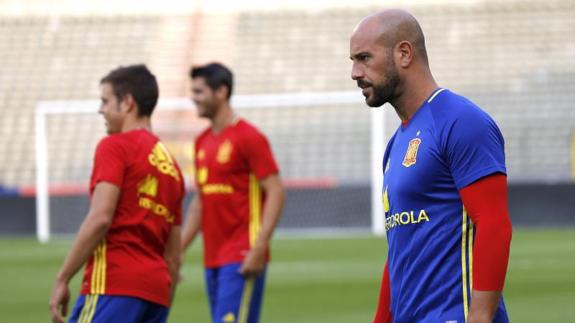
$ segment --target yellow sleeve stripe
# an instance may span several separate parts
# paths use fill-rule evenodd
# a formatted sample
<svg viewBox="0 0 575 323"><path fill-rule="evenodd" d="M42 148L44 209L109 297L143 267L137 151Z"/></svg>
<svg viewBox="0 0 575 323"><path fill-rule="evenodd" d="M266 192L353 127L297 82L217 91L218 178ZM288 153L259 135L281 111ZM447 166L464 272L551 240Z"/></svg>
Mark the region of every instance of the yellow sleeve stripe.
<svg viewBox="0 0 575 323"><path fill-rule="evenodd" d="M462 277L462 284L463 298L464 314L465 322L467 322L469 304L468 303L467 278L467 263L466 259L467 243L467 214L464 208L463 210L462 221L462 234L461 255Z"/></svg>
<svg viewBox="0 0 575 323"><path fill-rule="evenodd" d="M469 231L469 241L468 245L469 249L468 253L469 269L469 280L470 290L474 289L473 288L473 257L474 231L474 225L473 225L470 220Z"/></svg>
<svg viewBox="0 0 575 323"><path fill-rule="evenodd" d="M250 247L253 247L255 244L260 230L261 220L261 188L259 183L255 175L251 174L249 176L249 208L250 212L249 227L249 237Z"/></svg>
<svg viewBox="0 0 575 323"><path fill-rule="evenodd" d="M462 231L461 254L462 278L463 301L465 322L467 322L470 294L472 290L473 278L473 234L474 228L473 224L470 220L465 209L463 209L462 218Z"/></svg>
<svg viewBox="0 0 575 323"><path fill-rule="evenodd" d="M90 289L91 294L105 294L106 278L106 243L105 238L96 248L94 252L94 259L93 263L92 270Z"/></svg>

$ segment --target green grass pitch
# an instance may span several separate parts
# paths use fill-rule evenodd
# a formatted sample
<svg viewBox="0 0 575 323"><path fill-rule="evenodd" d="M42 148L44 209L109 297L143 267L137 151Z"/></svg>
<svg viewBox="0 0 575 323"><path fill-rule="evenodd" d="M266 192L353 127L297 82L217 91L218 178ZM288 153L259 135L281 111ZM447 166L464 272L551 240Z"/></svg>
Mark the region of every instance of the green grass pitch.
<svg viewBox="0 0 575 323"><path fill-rule="evenodd" d="M279 238L274 243L274 257L268 273L268 282L261 321L265 323L353 323L370 322L375 308L382 268L385 260L386 239L369 237L349 237L347 238L311 239ZM511 259L505 293L505 297L511 321L523 323L536 322L575 322L575 229L563 230L529 230L521 229L514 232ZM0 239L0 305L1 321L9 323L49 322L47 306L50 291L56 272L72 242L65 240L54 241L46 245L39 245L32 239ZM188 255L183 270L186 280L179 286L176 301L168 322L209 322L208 309L205 297L199 245L195 245ZM71 286L74 302L78 290L80 274L76 276Z"/></svg>

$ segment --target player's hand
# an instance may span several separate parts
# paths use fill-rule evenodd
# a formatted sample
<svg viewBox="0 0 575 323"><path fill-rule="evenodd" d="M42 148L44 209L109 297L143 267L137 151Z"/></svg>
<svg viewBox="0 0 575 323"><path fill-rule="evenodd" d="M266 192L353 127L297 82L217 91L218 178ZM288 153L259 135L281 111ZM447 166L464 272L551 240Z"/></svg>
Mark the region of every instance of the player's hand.
<svg viewBox="0 0 575 323"><path fill-rule="evenodd" d="M70 295L68 284L62 281L57 281L52 291L50 299L49 306L51 314L52 322L57 323L65 323L65 318L67 314L68 310L68 306Z"/></svg>
<svg viewBox="0 0 575 323"><path fill-rule="evenodd" d="M261 248L254 248L249 251L244 260L239 270L240 274L247 277L250 276L257 276L263 272L265 268L266 252L267 248L263 247Z"/></svg>

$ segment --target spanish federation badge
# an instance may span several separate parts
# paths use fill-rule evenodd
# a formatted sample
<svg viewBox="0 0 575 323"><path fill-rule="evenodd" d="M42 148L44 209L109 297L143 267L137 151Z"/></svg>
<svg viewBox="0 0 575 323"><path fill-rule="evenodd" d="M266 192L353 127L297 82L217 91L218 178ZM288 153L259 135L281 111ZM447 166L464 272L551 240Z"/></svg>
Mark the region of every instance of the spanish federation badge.
<svg viewBox="0 0 575 323"><path fill-rule="evenodd" d="M417 160L416 159L419 146L421 143L421 139L419 138L413 138L409 143L408 148L403 161L402 165L406 167L409 167L415 164Z"/></svg>

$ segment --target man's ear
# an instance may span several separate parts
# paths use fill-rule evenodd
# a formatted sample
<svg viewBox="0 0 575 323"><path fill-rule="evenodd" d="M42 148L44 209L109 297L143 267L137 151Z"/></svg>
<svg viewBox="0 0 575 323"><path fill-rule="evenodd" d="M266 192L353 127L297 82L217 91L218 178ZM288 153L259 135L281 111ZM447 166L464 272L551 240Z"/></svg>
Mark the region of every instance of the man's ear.
<svg viewBox="0 0 575 323"><path fill-rule="evenodd" d="M136 103L132 95L130 94L126 94L122 99L120 106L122 112L126 113L126 114L131 112L133 109L137 109Z"/></svg>
<svg viewBox="0 0 575 323"><path fill-rule="evenodd" d="M219 102L220 101L226 101L228 98L229 88L226 86L221 85L215 92L215 95Z"/></svg>
<svg viewBox="0 0 575 323"><path fill-rule="evenodd" d="M403 68L407 68L412 63L414 55L414 50L412 44L408 41L400 41L396 46L394 52L396 60L397 65Z"/></svg>

